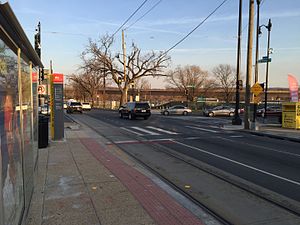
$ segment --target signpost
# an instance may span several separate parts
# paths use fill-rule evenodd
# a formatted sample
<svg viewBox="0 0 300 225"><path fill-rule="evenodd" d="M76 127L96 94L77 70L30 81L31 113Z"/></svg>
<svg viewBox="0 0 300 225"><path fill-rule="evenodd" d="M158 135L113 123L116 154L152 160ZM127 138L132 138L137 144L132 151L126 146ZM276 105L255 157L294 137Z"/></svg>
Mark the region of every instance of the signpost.
<svg viewBox="0 0 300 225"><path fill-rule="evenodd" d="M63 104L63 81L64 79L63 74L59 74L55 73L49 76L51 76L51 135L53 140L62 140L64 137L64 125Z"/></svg>

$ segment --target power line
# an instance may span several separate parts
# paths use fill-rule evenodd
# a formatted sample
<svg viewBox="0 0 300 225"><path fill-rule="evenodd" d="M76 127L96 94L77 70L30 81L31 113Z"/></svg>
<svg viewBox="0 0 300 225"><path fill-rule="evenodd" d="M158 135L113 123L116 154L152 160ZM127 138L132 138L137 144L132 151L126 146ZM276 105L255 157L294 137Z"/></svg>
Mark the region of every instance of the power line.
<svg viewBox="0 0 300 225"><path fill-rule="evenodd" d="M225 1L226 2L229 0L225 0L217 7L202 21L193 29L185 36L170 48L165 52L166 54L177 46L181 43L196 30L203 24L204 24L206 20L212 16L224 3L225 5Z"/></svg>
<svg viewBox="0 0 300 225"><path fill-rule="evenodd" d="M154 5L146 12L134 22L130 25L125 28L124 30L128 29L134 25L143 18L149 13L158 5L163 1L161 0L160 0Z"/></svg>
<svg viewBox="0 0 300 225"><path fill-rule="evenodd" d="M116 30L112 36L113 38L117 32L120 31L123 26L136 14L139 10L148 0L144 0L144 2L135 10L123 24Z"/></svg>

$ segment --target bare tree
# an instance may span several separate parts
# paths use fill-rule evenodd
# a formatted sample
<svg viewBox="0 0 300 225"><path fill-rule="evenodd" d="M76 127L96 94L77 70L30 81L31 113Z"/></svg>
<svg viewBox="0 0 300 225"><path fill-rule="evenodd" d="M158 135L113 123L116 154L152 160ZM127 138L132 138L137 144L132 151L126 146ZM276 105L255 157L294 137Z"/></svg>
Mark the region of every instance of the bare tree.
<svg viewBox="0 0 300 225"><path fill-rule="evenodd" d="M236 75L234 67L230 66L232 65L224 64L219 64L219 65L215 67L212 71L216 79L217 83L218 86L223 90L224 94L224 98L227 104L228 103L229 103L232 96L234 94L236 81Z"/></svg>
<svg viewBox="0 0 300 225"><path fill-rule="evenodd" d="M127 100L126 98L129 87L138 79L142 77L151 76L155 77L158 76L164 76L163 70L167 67L170 57L163 52L151 52L146 54L142 54L140 49L134 44L132 44L132 49L130 54L126 56L126 75L123 70L124 64L120 53L113 57L111 52L111 48L113 43L113 38L107 35L101 38L98 42L90 40L88 45L82 55L82 57L84 64L84 69L87 71L92 71L96 72L101 73L104 80L108 75L114 81L120 90L121 94L120 104L124 104Z"/></svg>
<svg viewBox="0 0 300 225"><path fill-rule="evenodd" d="M199 66L193 65L191 66L190 65L183 67L179 66L174 70L169 71L168 76L166 80L169 84L168 88L175 88L184 93L187 97L187 99L194 99L194 98L200 91L200 89L207 89L211 88L213 83L211 79L209 79L209 77L208 72L200 68Z"/></svg>
<svg viewBox="0 0 300 225"><path fill-rule="evenodd" d="M92 105L94 105L95 99L97 94L97 90L102 86L102 84L101 80L103 77L91 71L88 73L86 71L86 73L74 75L71 75L69 79L75 84L73 86L76 90L81 92L81 95L76 94L78 95L76 96L86 96L86 93L92 101Z"/></svg>

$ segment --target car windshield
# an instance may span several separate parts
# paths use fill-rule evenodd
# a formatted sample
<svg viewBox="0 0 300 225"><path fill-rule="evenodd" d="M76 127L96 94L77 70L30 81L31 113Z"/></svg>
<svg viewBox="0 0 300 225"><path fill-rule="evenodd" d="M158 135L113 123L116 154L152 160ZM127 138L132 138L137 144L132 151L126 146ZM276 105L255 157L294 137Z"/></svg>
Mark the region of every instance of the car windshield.
<svg viewBox="0 0 300 225"><path fill-rule="evenodd" d="M135 108L145 108L146 109L150 108L149 104L147 103L136 103Z"/></svg>
<svg viewBox="0 0 300 225"><path fill-rule="evenodd" d="M73 102L72 101L71 106L81 106L81 103L79 102Z"/></svg>
<svg viewBox="0 0 300 225"><path fill-rule="evenodd" d="M89 103L83 102L85 103L81 103L84 105L89 105Z"/></svg>

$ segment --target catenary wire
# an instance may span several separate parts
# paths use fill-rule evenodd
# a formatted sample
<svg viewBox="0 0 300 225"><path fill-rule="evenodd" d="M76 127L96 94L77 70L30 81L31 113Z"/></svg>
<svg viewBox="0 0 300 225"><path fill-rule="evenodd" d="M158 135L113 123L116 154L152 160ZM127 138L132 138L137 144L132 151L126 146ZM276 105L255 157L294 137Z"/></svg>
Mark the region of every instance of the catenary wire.
<svg viewBox="0 0 300 225"><path fill-rule="evenodd" d="M134 11L122 25L116 30L112 36L113 38L116 34L117 33L118 33L127 22L137 13L140 9L148 0L144 0L144 2Z"/></svg>
<svg viewBox="0 0 300 225"><path fill-rule="evenodd" d="M128 29L134 25L139 21L142 19L149 13L158 5L163 1L161 0L160 0L155 4L146 12L140 17L135 21L124 29L124 30Z"/></svg>
<svg viewBox="0 0 300 225"><path fill-rule="evenodd" d="M217 7L203 20L193 29L186 35L170 48L165 52L166 54L177 46L181 43L196 30L210 18L219 8L225 4L228 0L225 0Z"/></svg>

